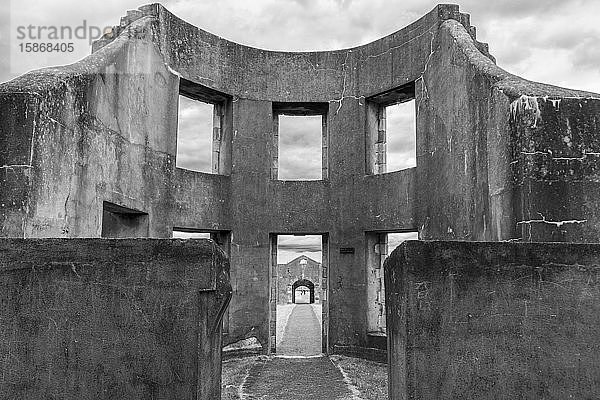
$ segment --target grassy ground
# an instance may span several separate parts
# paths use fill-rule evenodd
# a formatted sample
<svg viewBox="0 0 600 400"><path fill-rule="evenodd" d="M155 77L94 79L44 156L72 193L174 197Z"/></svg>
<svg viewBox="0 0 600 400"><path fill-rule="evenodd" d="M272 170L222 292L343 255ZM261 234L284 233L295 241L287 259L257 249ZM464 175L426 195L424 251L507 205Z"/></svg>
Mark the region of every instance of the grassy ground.
<svg viewBox="0 0 600 400"><path fill-rule="evenodd" d="M387 393L387 365L371 361L338 355L334 355L330 357L334 363L344 372L352 384L358 389L362 400L384 400L388 398ZM222 400L239 400L239 390L244 381L249 369L259 357L251 357L235 358L223 361L222 378Z"/></svg>
<svg viewBox="0 0 600 400"><path fill-rule="evenodd" d="M239 395L240 389L248 372L248 371L258 357L252 356L251 357L235 358L224 360L222 364L222 400L236 400L240 399Z"/></svg>
<svg viewBox="0 0 600 400"><path fill-rule="evenodd" d="M283 334L290 315L292 311L296 304L287 304L285 305L277 305L276 324L276 346L279 346L283 338Z"/></svg>
<svg viewBox="0 0 600 400"><path fill-rule="evenodd" d="M360 393L362 400L383 400L388 398L387 387L387 364L380 363L356 358L337 355L332 355L330 358L347 376L352 384L357 388Z"/></svg>

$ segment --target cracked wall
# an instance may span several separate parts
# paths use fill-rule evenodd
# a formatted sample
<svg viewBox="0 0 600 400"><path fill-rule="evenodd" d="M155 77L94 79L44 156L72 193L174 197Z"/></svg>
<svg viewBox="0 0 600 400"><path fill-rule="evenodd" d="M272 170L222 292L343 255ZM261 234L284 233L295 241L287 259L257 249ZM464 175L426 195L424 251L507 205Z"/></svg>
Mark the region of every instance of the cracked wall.
<svg viewBox="0 0 600 400"><path fill-rule="evenodd" d="M600 352L600 245L564 243L497 243L437 241L424 242L408 241L397 248L385 262L387 291L389 360L390 364L389 399L479 399L518 398L537 399L560 398L597 398L600 394L598 357Z"/></svg>
<svg viewBox="0 0 600 400"><path fill-rule="evenodd" d="M70 66L35 71L0 86L0 237L96 237L101 234L102 204L107 202L148 214L148 237L168 238L174 226L198 231L227 232L231 235L231 278L234 294L229 311L227 344L255 336L267 352L269 343L271 280L268 272L272 263L270 236L277 234L320 234L328 236L328 276L324 278L326 350L355 353L369 346L367 319L367 268L365 232L418 231L421 239L599 241L596 173L598 96L526 81L498 68L484 43L478 42L468 16L453 5L440 5L414 23L382 39L351 49L320 52L292 53L261 50L230 42L194 27L155 3L128 13L112 33L94 44L92 56ZM191 83L199 90L227 95L218 157L223 175L207 174L175 168L177 100L181 85ZM325 120L323 181L280 181L273 178L278 144L273 132L274 102L277 107L320 104ZM373 174L368 100L410 87L416 103L417 167L384 174Z"/></svg>
<svg viewBox="0 0 600 400"><path fill-rule="evenodd" d="M0 393L1 398L124 399L143 399L149 396L161 399L186 398L219 399L221 392L221 325L223 313L231 296L231 288L227 277L228 261L222 251L214 243L207 240L197 241L136 239L116 241L101 239L2 239L0 243L0 297L3 305L0 311L0 351L5 355L0 361L3 378Z"/></svg>

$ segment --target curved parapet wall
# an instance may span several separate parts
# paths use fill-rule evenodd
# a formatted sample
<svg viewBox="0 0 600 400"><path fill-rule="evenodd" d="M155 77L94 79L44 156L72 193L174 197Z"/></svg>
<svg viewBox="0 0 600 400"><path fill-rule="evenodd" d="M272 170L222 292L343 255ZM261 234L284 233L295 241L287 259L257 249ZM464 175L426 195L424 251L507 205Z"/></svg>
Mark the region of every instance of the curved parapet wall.
<svg viewBox="0 0 600 400"><path fill-rule="evenodd" d="M417 175L420 208L419 219L423 224L420 238L428 239L556 241L598 242L600 238L597 219L593 216L597 207L599 127L596 121L600 105L600 95L557 87L524 80L501 69L480 53L459 23L449 19L441 25L437 51L432 55L419 108L422 114L419 118Z"/></svg>
<svg viewBox="0 0 600 400"><path fill-rule="evenodd" d="M417 231L424 239L597 241L600 233L597 214L597 132L598 96L527 81L497 68L485 44L478 42L468 16L453 5L440 5L402 30L364 46L334 51L292 53L262 50L230 42L188 24L155 3L128 13L111 33L94 44L94 54L70 66L35 71L0 86L0 180L0 236L35 237L75 237L103 235L103 212L125 213L124 220L133 216L140 221L135 230L110 232L114 236L170 237L173 227L214 232L229 238L234 294L228 317L228 343L255 336L267 351L276 316L270 312L269 302L277 297L269 270L274 267L273 235L286 233L323 234L327 242L322 284L326 351L353 351L368 346L367 321L367 236L382 232ZM275 120L282 113L323 115L323 179L319 181L278 181L278 133ZM178 94L218 102L222 117L215 133L213 175L175 168ZM378 135L376 108L412 98L416 104L416 167L381 175L383 141Z"/></svg>

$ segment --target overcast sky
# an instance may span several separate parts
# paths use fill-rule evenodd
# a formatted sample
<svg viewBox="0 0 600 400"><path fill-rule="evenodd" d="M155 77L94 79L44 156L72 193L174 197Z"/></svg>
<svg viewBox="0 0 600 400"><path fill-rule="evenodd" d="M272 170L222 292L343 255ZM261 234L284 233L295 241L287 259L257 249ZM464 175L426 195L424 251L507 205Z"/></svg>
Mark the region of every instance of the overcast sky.
<svg viewBox="0 0 600 400"><path fill-rule="evenodd" d="M437 2L418 0L322 0L238 0L173 0L162 2L172 12L202 29L239 43L272 50L300 51L337 49L364 44L400 29L432 9ZM600 4L599 0L512 0L496 1L466 0L461 2L461 10L471 14L471 23L477 27L479 40L490 43L490 52L497 58L498 65L524 78L579 89L600 92ZM78 0L4 0L0 9L0 50L4 56L0 60L0 81L5 81L32 68L73 62L89 53L87 40L75 41L74 53L30 54L20 52L19 46L29 40L18 40L18 26L81 26L84 19L87 26L103 27L117 24L128 8L135 8L144 3L128 0L108 0L85 2ZM193 169L210 171L210 107L195 109L182 103L180 125L182 144L178 152L178 164ZM315 132L310 123L287 129L287 136L281 139L289 158L282 162L281 172L288 179L307 177L313 179L314 169L307 172L307 166L314 165L320 175L320 159L314 157L315 150L307 149L305 136ZM405 138L396 143L390 142L388 166L391 170L414 165L414 155L410 111L403 111L388 119L388 129L396 121L398 135ZM195 138L195 131L209 133Z"/></svg>
<svg viewBox="0 0 600 400"><path fill-rule="evenodd" d="M371 0L367 1L337 0L262 0L244 1L223 0L213 1L172 0L163 2L168 9L188 21L208 31L237 42L266 49L298 51L335 49L364 44L398 30L432 9L437 2L418 0L393 1ZM597 21L600 10L600 0L514 0L494 1L464 0L460 10L471 14L471 21L477 27L479 39L489 43L492 54L496 56L499 65L512 72L530 79L566 86L600 92L600 74L598 63L600 56L600 27ZM16 27L31 25L78 26L86 19L87 24L102 27L116 24L128 8L134 8L144 3L128 0L107 0L87 2L76 0L3 0L0 15L2 33L1 40L6 45L9 35L16 35ZM16 69L11 72L8 60L3 56L0 79L5 80L37 65L14 60ZM57 63L69 63L85 55L88 49L77 44L75 54L61 54L55 58Z"/></svg>

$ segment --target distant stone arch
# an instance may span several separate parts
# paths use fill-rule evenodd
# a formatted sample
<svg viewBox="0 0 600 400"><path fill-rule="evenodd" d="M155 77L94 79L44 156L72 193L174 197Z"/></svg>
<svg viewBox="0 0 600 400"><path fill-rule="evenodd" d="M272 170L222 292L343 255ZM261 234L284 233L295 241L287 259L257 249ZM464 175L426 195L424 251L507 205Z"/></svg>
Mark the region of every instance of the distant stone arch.
<svg viewBox="0 0 600 400"><path fill-rule="evenodd" d="M313 304L315 300L315 287L314 283L309 280L305 279L300 279L293 283L292 288L292 303L296 304L295 297L295 292L298 287L304 286L308 288L310 293L309 302L311 304Z"/></svg>

